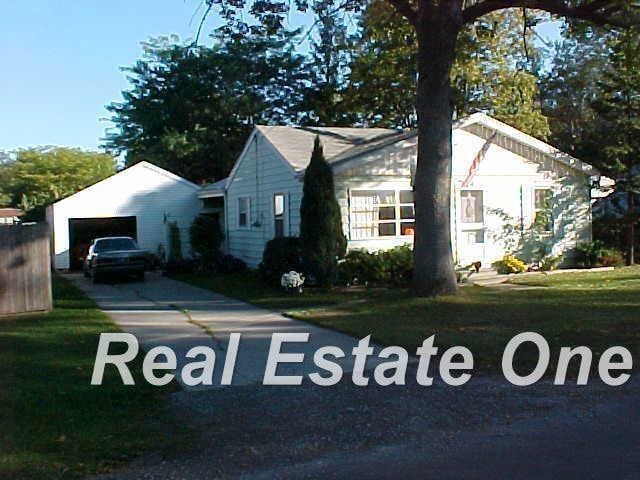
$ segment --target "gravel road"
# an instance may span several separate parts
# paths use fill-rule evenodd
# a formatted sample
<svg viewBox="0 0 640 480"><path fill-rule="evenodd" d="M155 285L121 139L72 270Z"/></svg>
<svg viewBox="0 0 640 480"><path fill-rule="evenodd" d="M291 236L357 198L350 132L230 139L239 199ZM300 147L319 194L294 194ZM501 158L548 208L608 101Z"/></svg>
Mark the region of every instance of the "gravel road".
<svg viewBox="0 0 640 480"><path fill-rule="evenodd" d="M173 395L169 415L191 429L189 440L164 451L143 457L121 470L99 479L184 479L235 478L258 479L285 478L314 478L519 479L640 479L640 383L632 379L625 387L613 388L594 381L587 387L564 386L559 387L543 382L532 387L518 388L510 385L501 377L478 377L461 387L452 387L436 382L432 387L421 387L413 382L401 387L356 387L347 379L337 386L321 388L309 383L300 387L243 386L205 391L180 392ZM416 378L410 367L407 378Z"/></svg>

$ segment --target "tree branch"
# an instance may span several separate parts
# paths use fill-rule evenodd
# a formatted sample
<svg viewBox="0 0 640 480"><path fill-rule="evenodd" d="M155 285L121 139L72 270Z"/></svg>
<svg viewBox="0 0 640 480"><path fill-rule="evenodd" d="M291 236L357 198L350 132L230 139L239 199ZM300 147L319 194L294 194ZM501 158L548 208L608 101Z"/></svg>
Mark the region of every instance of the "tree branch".
<svg viewBox="0 0 640 480"><path fill-rule="evenodd" d="M586 20L599 25L629 26L640 23L640 16L616 16L616 14L621 13L625 10L625 0L595 0L577 5L573 5L565 0L485 0L475 2L463 10L463 19L465 23L470 23L482 16L497 10L509 8L526 8L540 10L566 17Z"/></svg>

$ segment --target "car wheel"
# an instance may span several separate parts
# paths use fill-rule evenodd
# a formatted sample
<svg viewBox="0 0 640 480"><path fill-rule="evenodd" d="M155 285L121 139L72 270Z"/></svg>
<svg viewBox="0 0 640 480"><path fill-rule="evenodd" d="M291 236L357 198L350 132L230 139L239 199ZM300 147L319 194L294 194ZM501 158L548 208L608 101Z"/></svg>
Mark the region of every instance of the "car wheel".
<svg viewBox="0 0 640 480"><path fill-rule="evenodd" d="M141 280L139 281L144 281L145 277L145 272L143 271L136 274L136 279Z"/></svg>

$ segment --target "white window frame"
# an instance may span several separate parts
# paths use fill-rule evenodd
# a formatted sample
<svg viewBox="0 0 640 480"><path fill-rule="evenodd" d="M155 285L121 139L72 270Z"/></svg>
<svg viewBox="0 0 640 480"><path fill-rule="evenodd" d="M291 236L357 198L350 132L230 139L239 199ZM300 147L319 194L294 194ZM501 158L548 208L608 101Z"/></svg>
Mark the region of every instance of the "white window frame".
<svg viewBox="0 0 640 480"><path fill-rule="evenodd" d="M282 231L282 236L285 237L287 236L287 195L283 192L275 192L272 197L272 210L274 234L274 238L276 238L276 228L275 226L277 218L275 209L276 207L276 197L281 196L283 200L283 210L280 216L282 221L283 226Z"/></svg>
<svg viewBox="0 0 640 480"><path fill-rule="evenodd" d="M412 187L394 187L377 186L370 188L358 188L349 190L349 234L350 240L357 241L385 240L392 239L413 239L415 235L401 235L402 223L413 223L415 226L415 202L407 203L400 203L400 191L409 191L413 193ZM380 224L395 224L396 235L383 235L355 238L354 234L353 219L353 196L359 192L384 192L393 192L394 196L394 204L389 203L379 204L379 207L394 207L395 218L388 220L374 220L374 225L376 230ZM408 205L414 209L414 217L411 219L401 219L401 207L407 207Z"/></svg>
<svg viewBox="0 0 640 480"><path fill-rule="evenodd" d="M236 221L238 229L246 230L251 228L251 216L252 200L250 196L239 196L237 202L237 214ZM240 221L241 209L241 202L246 200L247 204L246 219L246 225L241 225Z"/></svg>
<svg viewBox="0 0 640 480"><path fill-rule="evenodd" d="M531 224L533 228L535 224L538 212L545 210L542 208L538 208L536 205L536 195L537 191L545 191L549 192L550 196L550 202L551 204L549 208L551 217L550 220L550 230L545 230L541 233L545 235L552 236L555 234L555 218L553 212L553 206L554 201L555 193L554 189L550 186L546 185L534 185L532 191L532 200L533 214Z"/></svg>

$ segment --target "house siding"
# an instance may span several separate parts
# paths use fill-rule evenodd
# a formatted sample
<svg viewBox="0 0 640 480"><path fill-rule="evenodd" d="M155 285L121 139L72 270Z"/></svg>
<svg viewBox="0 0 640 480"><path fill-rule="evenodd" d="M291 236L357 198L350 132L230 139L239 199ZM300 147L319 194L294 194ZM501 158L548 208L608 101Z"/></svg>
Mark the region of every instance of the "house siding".
<svg viewBox="0 0 640 480"><path fill-rule="evenodd" d="M505 225L524 226L525 233L535 220L534 189L551 189L554 193L553 210L554 226L553 233L542 240L549 245L554 255L565 254L570 260L571 252L578 242L591 240L591 222L589 177L548 157L533 160L525 158L497 145L490 146L476 173L466 189L471 190L482 190L484 195L484 217L485 241L480 258L464 245L462 238L464 226L460 221L460 193L473 159L484 145L485 140L465 130L455 130L453 137L452 193L452 239L454 258L462 264L481 259L485 264L498 260L510 249L506 243ZM534 241L525 240L525 251L535 248Z"/></svg>
<svg viewBox="0 0 640 480"><path fill-rule="evenodd" d="M191 253L188 229L201 210L201 201L197 197L197 186L178 178L164 174L156 167L137 164L50 206L47 212L47 220L53 235L54 266L58 269L68 269L70 264L69 253L69 218L98 218L135 216L137 224L137 239L141 248L155 253L162 242L168 251L167 239L167 223L175 221L180 229L183 255L189 257Z"/></svg>
<svg viewBox="0 0 640 480"><path fill-rule="evenodd" d="M527 232L535 218L534 195L535 188L548 188L554 192L554 233L544 238L554 255L570 253L579 241L591 240L591 200L588 174L569 167L547 155L536 154L534 158L524 158L526 150L491 144L467 189L483 191L484 220L481 226L484 243L469 245L469 225L462 223L460 209L462 184L474 159L487 141L473 132L458 128L453 133L451 224L453 256L457 263L464 264L480 260L486 267L512 249L505 238L505 226L514 226L519 240L521 224ZM256 131L237 163L226 194L228 252L244 260L252 268L260 263L266 242L274 237L273 210L273 194L285 193L287 205L285 235L298 235L300 223L299 209L302 197L302 178L286 163L272 144ZM335 194L340 207L343 226L349 249L381 250L412 243L413 238L409 236L387 237L357 240L351 237L349 212L350 208L350 192L355 189L412 189L411 174L416 160L417 138L411 137L388 146L333 165ZM251 197L251 216L249 228L238 228L238 201L242 197Z"/></svg>
<svg viewBox="0 0 640 480"><path fill-rule="evenodd" d="M350 208L350 191L355 189L398 190L412 190L411 179L411 162L415 162L416 138L394 144L370 153L360 160L356 159L342 165L337 164L334 168L334 180L336 196L341 211L343 230L348 242L347 246L348 250L357 249L365 249L371 251L383 250L406 244L412 244L412 237L403 236L356 240L352 238L351 233L349 212Z"/></svg>
<svg viewBox="0 0 640 480"><path fill-rule="evenodd" d="M273 209L273 196L277 193L285 194L285 236L295 236L299 235L300 215L299 211L302 194L302 182L296 177L295 173L279 156L276 150L260 133L253 136L239 159L226 194L228 253L241 259L254 269L261 262L265 244L275 236ZM250 219L247 228L238 227L238 200L243 197L251 198Z"/></svg>

